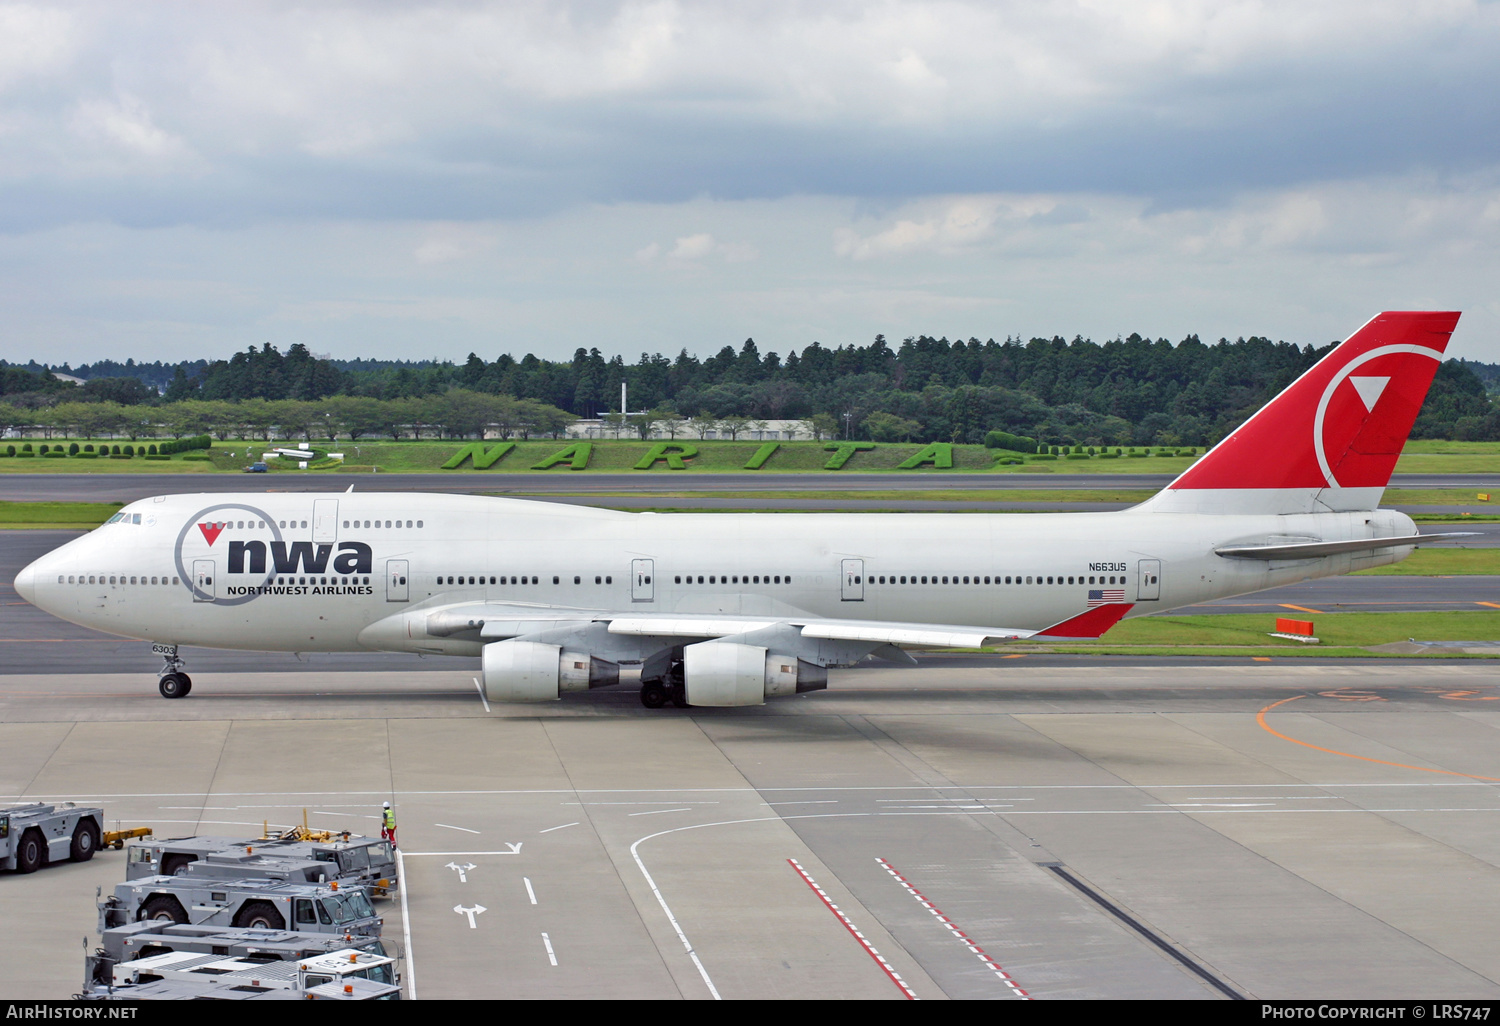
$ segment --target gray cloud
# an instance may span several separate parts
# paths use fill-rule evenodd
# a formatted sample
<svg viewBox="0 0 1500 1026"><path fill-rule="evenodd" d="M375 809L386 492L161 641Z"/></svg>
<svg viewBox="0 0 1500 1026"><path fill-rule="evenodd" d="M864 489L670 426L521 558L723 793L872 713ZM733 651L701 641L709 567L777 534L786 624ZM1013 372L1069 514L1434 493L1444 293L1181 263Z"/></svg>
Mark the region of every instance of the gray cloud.
<svg viewBox="0 0 1500 1026"><path fill-rule="evenodd" d="M248 223L264 217L530 217L589 202L676 202L702 195L738 199L818 194L891 199L950 192L1069 190L1140 194L1168 204L1305 181L1490 167L1500 156L1500 7L1467 3L1170 3L1095 7L1076 3L951 3L690 5L667 2L306 6L279 4L206 5L94 3L4 7L0 56L1 224L17 229L98 218L129 224Z"/></svg>

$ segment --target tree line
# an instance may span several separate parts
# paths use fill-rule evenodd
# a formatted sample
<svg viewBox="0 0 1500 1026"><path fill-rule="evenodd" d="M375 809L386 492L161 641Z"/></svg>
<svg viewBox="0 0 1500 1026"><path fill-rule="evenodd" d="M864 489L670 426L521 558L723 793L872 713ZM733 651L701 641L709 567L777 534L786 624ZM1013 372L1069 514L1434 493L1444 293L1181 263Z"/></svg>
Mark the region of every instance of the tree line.
<svg viewBox="0 0 1500 1026"><path fill-rule="evenodd" d="M920 335L893 347L880 335L869 344L762 353L752 338L701 360L684 350L674 359L643 353L635 364L580 347L569 361L501 355L491 362L471 353L465 362L325 360L294 343L283 353L268 343L223 360L160 364L103 362L78 368L0 364L0 416L12 425L51 423L58 430L128 434L130 430L314 437L334 430L346 437L432 433L464 438L478 433L480 416L504 433L554 433L558 419L618 414L620 383L627 383L638 430L655 421L701 432L708 422L744 426L760 420L809 420L817 434L885 441L982 442L987 431L1002 430L1057 445L1209 445L1225 435L1330 350L1254 337L1206 344L1192 334L1177 344L1136 334L1098 344L1080 337L952 341ZM1413 433L1416 438L1500 439L1500 416L1480 375L1500 382L1500 367L1454 360L1443 363ZM58 379L54 371L86 378L81 386Z"/></svg>

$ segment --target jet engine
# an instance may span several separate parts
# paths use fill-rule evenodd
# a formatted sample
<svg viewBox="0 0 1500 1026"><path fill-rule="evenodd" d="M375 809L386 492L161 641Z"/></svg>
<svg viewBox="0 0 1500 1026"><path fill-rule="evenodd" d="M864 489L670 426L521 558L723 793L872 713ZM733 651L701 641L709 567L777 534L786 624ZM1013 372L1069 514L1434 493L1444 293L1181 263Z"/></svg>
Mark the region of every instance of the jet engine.
<svg viewBox="0 0 1500 1026"><path fill-rule="evenodd" d="M619 665L581 652L565 650L562 646L521 640L507 640L484 645L482 652L482 678L487 699L494 702L554 701L564 691L581 691L619 683Z"/></svg>
<svg viewBox="0 0 1500 1026"><path fill-rule="evenodd" d="M690 706L721 707L760 705L767 698L825 689L827 685L827 674L824 668L791 655L774 652L764 647L721 641L710 641L686 646L683 650L684 697Z"/></svg>

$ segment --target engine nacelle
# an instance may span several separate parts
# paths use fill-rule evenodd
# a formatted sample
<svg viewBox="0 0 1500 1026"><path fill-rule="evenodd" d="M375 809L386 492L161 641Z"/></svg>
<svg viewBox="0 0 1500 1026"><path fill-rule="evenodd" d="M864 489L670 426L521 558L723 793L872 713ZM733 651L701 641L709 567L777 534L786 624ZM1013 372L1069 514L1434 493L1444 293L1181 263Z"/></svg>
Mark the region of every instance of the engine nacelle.
<svg viewBox="0 0 1500 1026"><path fill-rule="evenodd" d="M684 697L690 706L729 707L760 705L767 698L826 688L826 670L796 657L773 652L763 647L730 642L710 641L687 646L683 650Z"/></svg>
<svg viewBox="0 0 1500 1026"><path fill-rule="evenodd" d="M619 669L617 664L581 653L562 650L562 646L519 640L508 640L485 645L482 652L482 678L487 698L494 702L556 701L562 691L578 691L618 683Z"/></svg>

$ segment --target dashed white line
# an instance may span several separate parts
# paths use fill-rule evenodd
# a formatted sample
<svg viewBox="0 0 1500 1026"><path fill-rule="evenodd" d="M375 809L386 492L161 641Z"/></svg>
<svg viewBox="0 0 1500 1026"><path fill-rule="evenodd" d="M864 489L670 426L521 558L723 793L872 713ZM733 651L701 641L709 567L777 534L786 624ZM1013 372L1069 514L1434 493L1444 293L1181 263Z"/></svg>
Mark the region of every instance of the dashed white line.
<svg viewBox="0 0 1500 1026"><path fill-rule="evenodd" d="M465 832L473 834L480 834L480 831L447 824L436 823L434 825L443 828Z"/></svg>
<svg viewBox="0 0 1500 1026"><path fill-rule="evenodd" d="M558 961L555 954L548 934L544 932L541 935L551 966L558 966Z"/></svg>
<svg viewBox="0 0 1500 1026"><path fill-rule="evenodd" d="M484 709L487 713L491 711L483 687L477 677L473 679L480 698L483 704Z"/></svg>
<svg viewBox="0 0 1500 1026"><path fill-rule="evenodd" d="M652 810L627 814L631 817L687 811L693 811L688 808L677 808L673 809L664 809Z"/></svg>
<svg viewBox="0 0 1500 1026"><path fill-rule="evenodd" d="M910 1000L918 1000L917 995L886 960L853 924L846 914L835 904L794 858L788 858L787 861L827 907L840 921L887 975Z"/></svg>
<svg viewBox="0 0 1500 1026"><path fill-rule="evenodd" d="M538 903L532 884L529 878L523 877L523 880L531 905L537 905Z"/></svg>
<svg viewBox="0 0 1500 1026"><path fill-rule="evenodd" d="M539 833L546 833L567 828L573 826L580 825L578 821L563 824L541 830Z"/></svg>
<svg viewBox="0 0 1500 1026"><path fill-rule="evenodd" d="M943 913L913 886L885 860L877 857L875 861L885 869L900 885L926 908L932 915L1001 979L1016 996L1024 1000L1031 1000L1030 995L1016 984L1007 972L966 935Z"/></svg>

